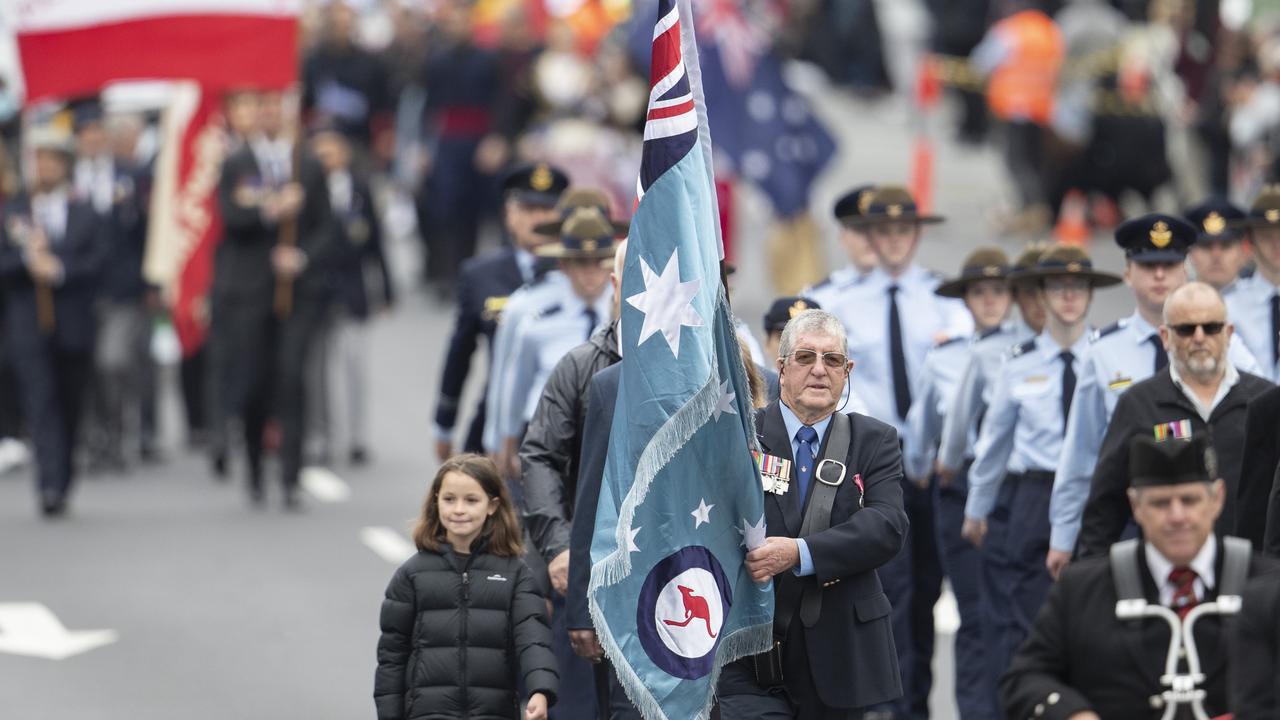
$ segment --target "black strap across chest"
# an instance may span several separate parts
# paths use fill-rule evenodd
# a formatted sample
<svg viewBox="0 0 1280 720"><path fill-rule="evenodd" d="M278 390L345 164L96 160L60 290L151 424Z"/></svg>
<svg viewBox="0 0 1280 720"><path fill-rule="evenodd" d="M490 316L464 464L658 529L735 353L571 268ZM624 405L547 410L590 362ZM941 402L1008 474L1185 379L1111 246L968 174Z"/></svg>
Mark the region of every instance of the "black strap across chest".
<svg viewBox="0 0 1280 720"><path fill-rule="evenodd" d="M799 536L803 538L830 528L832 512L839 489L846 480L847 470L845 465L851 444L851 422L847 415L836 413L832 416L828 437L823 450L822 457L815 470L805 507ZM819 619L821 610L822 588L811 576L804 584L800 600L800 617L806 627L812 627ZM783 626L790 621L791 608L787 608Z"/></svg>

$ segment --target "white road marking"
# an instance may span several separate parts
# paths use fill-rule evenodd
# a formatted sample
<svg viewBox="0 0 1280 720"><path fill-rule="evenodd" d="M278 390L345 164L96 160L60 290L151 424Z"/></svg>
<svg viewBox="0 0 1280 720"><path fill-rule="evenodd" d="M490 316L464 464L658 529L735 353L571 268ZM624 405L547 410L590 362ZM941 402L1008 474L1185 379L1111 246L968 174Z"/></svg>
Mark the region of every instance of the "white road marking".
<svg viewBox="0 0 1280 720"><path fill-rule="evenodd" d="M119 634L113 630L68 631L49 608L39 603L0 603L0 652L54 660L61 660L116 642Z"/></svg>
<svg viewBox="0 0 1280 720"><path fill-rule="evenodd" d="M327 468L316 466L302 468L300 475L300 484L305 491L318 501L329 503L338 503L350 500L351 492L350 486L336 474Z"/></svg>
<svg viewBox="0 0 1280 720"><path fill-rule="evenodd" d="M389 563L399 565L417 552L417 547L403 535L389 527L381 526L364 527L360 532L361 541L374 552Z"/></svg>
<svg viewBox="0 0 1280 720"><path fill-rule="evenodd" d="M960 618L958 612L958 608L955 597L948 583L944 585L942 592L934 608L934 618L935 630L936 634L954 635L958 630L960 625Z"/></svg>

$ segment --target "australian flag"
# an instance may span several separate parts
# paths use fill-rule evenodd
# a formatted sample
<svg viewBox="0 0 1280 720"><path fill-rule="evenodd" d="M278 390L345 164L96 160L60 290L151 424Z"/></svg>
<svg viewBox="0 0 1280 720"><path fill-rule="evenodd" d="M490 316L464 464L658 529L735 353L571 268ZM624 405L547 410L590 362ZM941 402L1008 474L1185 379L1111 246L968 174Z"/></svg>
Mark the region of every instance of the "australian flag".
<svg viewBox="0 0 1280 720"><path fill-rule="evenodd" d="M651 86L642 162L623 275L621 321L622 371L591 552L590 610L601 642L631 700L648 720L682 720L708 717L720 667L738 657L767 650L772 643L773 587L754 585L744 565L745 553L765 540L762 484L750 451L756 448L749 389L720 274L721 251L709 144L687 0L660 0L653 34Z"/></svg>

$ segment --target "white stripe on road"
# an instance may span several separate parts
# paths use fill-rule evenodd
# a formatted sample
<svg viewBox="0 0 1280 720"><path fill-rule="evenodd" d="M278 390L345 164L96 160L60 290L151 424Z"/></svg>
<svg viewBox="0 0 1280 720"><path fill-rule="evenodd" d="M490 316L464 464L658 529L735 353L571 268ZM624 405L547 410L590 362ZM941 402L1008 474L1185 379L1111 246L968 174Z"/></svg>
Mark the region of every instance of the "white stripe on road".
<svg viewBox="0 0 1280 720"><path fill-rule="evenodd" d="M958 612L958 608L955 597L951 590L950 586L946 583L934 608L934 615L935 633L953 635L958 631L960 624L960 618Z"/></svg>
<svg viewBox="0 0 1280 720"><path fill-rule="evenodd" d="M398 566L416 553L416 546L400 533L388 527L382 526L363 527L360 534L363 543L387 562Z"/></svg>
<svg viewBox="0 0 1280 720"><path fill-rule="evenodd" d="M300 484L307 493L318 501L329 503L336 503L348 501L351 495L351 489L339 476L326 468L317 466L303 468L300 474Z"/></svg>

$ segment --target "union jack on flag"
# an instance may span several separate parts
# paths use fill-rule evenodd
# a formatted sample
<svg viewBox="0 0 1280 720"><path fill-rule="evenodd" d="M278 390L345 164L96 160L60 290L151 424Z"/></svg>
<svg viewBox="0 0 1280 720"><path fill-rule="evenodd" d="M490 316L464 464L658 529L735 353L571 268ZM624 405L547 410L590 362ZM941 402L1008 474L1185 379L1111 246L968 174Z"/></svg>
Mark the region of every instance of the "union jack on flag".
<svg viewBox="0 0 1280 720"><path fill-rule="evenodd" d="M748 383L719 271L722 254L707 125L688 0L659 0L652 47L651 90L634 214L623 269L620 331L621 375L592 544L588 602L597 634L629 698L647 720L704 720L709 715L720 670L728 661L772 647L773 586L753 584L744 564L745 553L765 541L762 481L750 451L757 450Z"/></svg>

